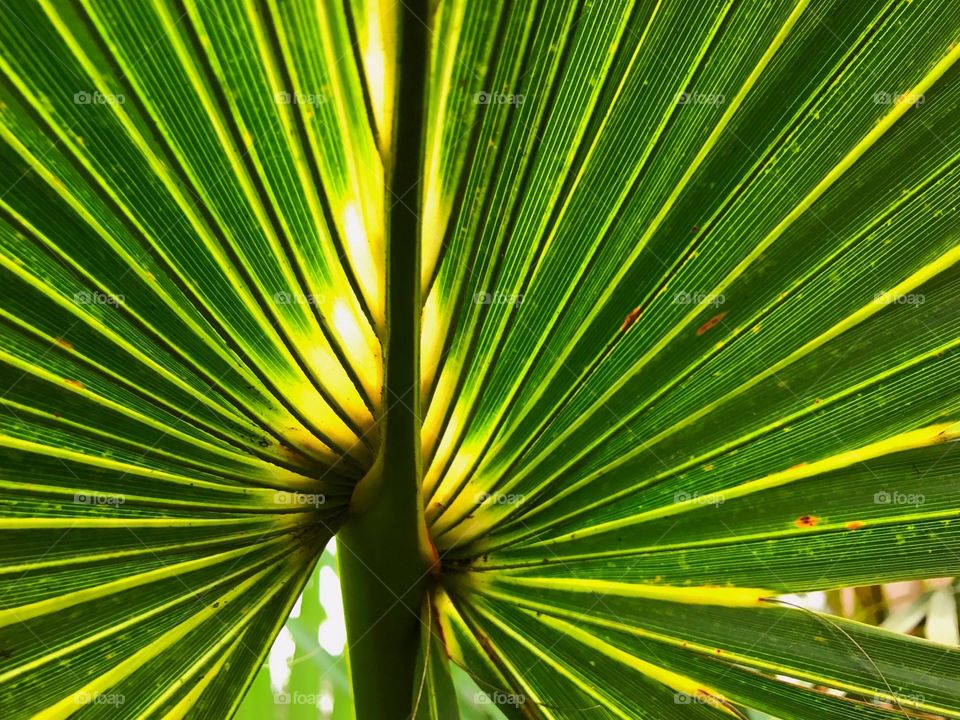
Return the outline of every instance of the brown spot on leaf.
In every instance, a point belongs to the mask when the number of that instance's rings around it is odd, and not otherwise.
[[[61,347],[68,350],[72,350],[74,347],[71,342],[59,337],[55,339],[56,344]]]
[[[720,323],[727,314],[725,311],[714,316],[697,329],[696,335],[700,336],[707,332]]]
[[[623,322],[620,329],[621,332],[625,331],[630,328],[639,317],[641,313],[641,308],[638,306],[631,311],[626,317]]]
[[[434,576],[440,576],[442,573],[442,562],[438,551],[432,539],[425,530],[422,534],[426,553],[430,562],[429,573]]]
[[[808,515],[804,515],[796,519],[795,524],[797,527],[804,528],[814,527],[816,525],[820,522],[820,518],[814,516]]]

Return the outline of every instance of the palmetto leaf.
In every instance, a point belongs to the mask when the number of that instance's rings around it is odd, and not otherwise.
[[[455,711],[447,661],[462,666],[509,718],[725,718],[756,708],[780,718],[960,717],[960,656],[955,649],[806,611],[780,595],[960,573],[959,431],[960,6],[946,0],[713,2],[606,0],[308,2],[304,0],[41,0],[0,6],[0,404],[0,715],[6,717],[216,718],[232,715],[331,535],[338,531],[359,716],[448,718]]]

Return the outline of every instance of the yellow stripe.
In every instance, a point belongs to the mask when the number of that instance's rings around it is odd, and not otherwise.
[[[15,623],[22,623],[40,616],[49,614],[127,590],[174,577],[200,569],[214,566],[233,559],[238,559],[251,552],[256,548],[244,547],[215,555],[171,565],[80,590],[68,593],[30,604],[0,611],[0,628]],[[261,547],[289,543],[288,538],[282,537],[263,543]]]
[[[316,520],[314,513],[306,513],[268,515],[260,514],[218,519],[184,518],[143,518],[137,517],[125,518],[103,517],[0,517],[0,530],[15,530],[58,529],[74,528],[79,529],[115,529],[160,527],[169,528],[182,528],[224,526],[264,523],[280,527],[288,525],[308,524]],[[264,532],[262,527],[255,532]]]
[[[195,597],[265,564],[275,562],[279,556],[286,554],[287,548],[280,548],[277,552],[260,560],[252,567],[242,566],[230,573],[209,582],[191,591],[185,586],[185,593],[159,606],[155,606],[124,621],[110,625],[69,645],[61,647],[30,662],[16,667],[0,675],[0,685],[49,663],[144,622],[149,619],[166,613],[177,606]]]
[[[34,716],[34,720],[61,720],[69,717],[98,695],[102,695],[131,675],[148,662],[156,658],[189,635],[205,622],[223,611],[227,606],[253,587],[274,569],[269,567],[257,573],[225,593],[187,620],[158,638],[149,645],[129,657],[60,701]],[[255,618],[259,610],[273,599],[275,593],[265,592],[258,601],[250,605],[238,621],[230,627],[223,637],[229,639]],[[302,551],[289,558],[292,567],[297,556],[302,555]],[[215,645],[223,645],[222,640]]]
[[[199,503],[205,507],[220,507],[233,510],[247,508],[255,510],[313,506],[320,500],[316,497],[323,492],[308,494],[285,490],[216,483],[117,461],[104,457],[89,455],[75,451],[32,442],[0,433],[0,447],[6,447],[119,472],[126,476],[144,477],[149,479],[192,488],[213,490],[250,499],[250,505],[221,504],[209,502]],[[57,495],[74,494],[94,495],[105,491],[92,491],[88,488],[79,488],[44,486],[0,480],[0,488],[27,489],[33,492]],[[173,506],[196,507],[197,501],[170,499],[118,492],[112,494],[124,501],[148,501]]]
[[[478,605],[477,611],[528,650],[542,662],[549,666],[557,673],[581,690],[584,694],[597,700],[605,710],[625,720],[632,720],[632,717],[626,714],[594,686],[579,676],[565,664],[560,662],[553,656],[547,653],[553,646],[545,649],[529,640],[522,634],[498,618],[496,614]],[[597,708],[570,708],[569,710],[586,712]],[[532,674],[535,679],[538,674]]]
[[[705,586],[685,587],[614,582],[589,579],[565,578],[542,578],[500,575],[485,577],[489,573],[473,573],[463,580],[477,592],[485,592],[501,583],[540,589],[625,597],[697,605],[706,605],[724,607],[758,607],[769,608],[770,604],[762,601],[777,595],[775,591],[758,588]]]
[[[624,622],[586,614],[533,601],[526,598],[516,597],[497,592],[488,592],[489,596],[542,613],[538,620],[549,614],[562,616],[578,622],[585,622],[598,626],[611,629],[697,653],[716,659],[718,650],[722,650],[724,659],[732,663],[762,669],[778,675],[786,675],[821,685],[845,690],[861,695],[869,696],[874,695],[892,702],[894,698],[883,690],[839,681],[834,677],[814,673],[800,667],[765,661],[753,656],[739,654],[727,649],[705,645],[676,637],[653,632]],[[960,713],[931,704],[926,704],[922,708],[951,717],[960,718]],[[847,624],[857,624],[848,620]],[[799,612],[794,609],[787,612]]]
[[[725,501],[801,480],[887,455],[930,446],[954,440],[960,437],[960,423],[941,423],[901,434],[809,464],[797,466],[727,489],[717,490],[715,494],[722,495]],[[675,515],[703,507],[702,498],[693,498],[628,517],[590,527],[575,533],[576,537],[590,536],[652,520]],[[554,540],[553,542],[573,539],[572,533]]]
[[[239,646],[243,637],[239,636],[230,647],[203,675],[186,695],[164,716],[164,720],[183,720],[191,711],[205,691],[215,679]],[[167,697],[169,691],[138,716],[138,720],[146,720],[151,714]]]
[[[453,42],[432,43],[433,54],[432,64],[438,67],[439,83],[434,83],[430,95],[433,106],[427,123],[424,153],[426,160],[423,181],[423,194],[421,262],[421,287],[428,287],[440,254],[442,241],[449,219],[454,189],[443,187],[442,162],[445,148],[442,142],[448,111],[455,63],[461,62],[457,56],[458,42]],[[440,3],[436,17],[433,26],[445,28],[449,38],[457,38],[461,36],[467,3],[461,1],[454,3]],[[438,16],[449,12],[451,19],[449,25]]]
[[[740,717],[729,708],[733,704],[720,692],[694,679],[640,659],[608,643],[576,626],[553,617],[541,614],[537,619],[541,622],[561,632],[564,636],[571,637],[606,656],[631,668],[672,689],[685,696],[694,703],[708,705],[733,717]],[[530,611],[524,611],[532,616],[536,616]]]

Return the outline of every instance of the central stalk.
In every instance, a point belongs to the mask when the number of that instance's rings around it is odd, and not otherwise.
[[[422,472],[420,447],[419,346],[421,309],[419,219],[427,55],[427,0],[407,0],[399,5],[399,63],[391,157],[385,159],[387,179],[386,335],[384,345],[385,372],[381,426],[382,446],[375,465],[355,495],[351,515],[338,535],[338,556],[345,609],[351,675],[357,720],[403,720],[409,717],[415,691],[415,672],[421,629],[419,614],[432,562],[428,552],[420,486]]]

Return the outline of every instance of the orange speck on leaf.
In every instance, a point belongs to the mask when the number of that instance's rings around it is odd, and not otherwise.
[[[857,530],[863,528],[863,522],[859,521],[852,521],[846,524],[846,528],[850,530]]]
[[[794,522],[797,527],[804,528],[813,527],[820,522],[820,518],[813,516],[809,515],[805,515],[800,517]]]
[[[641,313],[641,308],[638,306],[631,311],[626,317],[621,326],[620,331],[624,331],[630,328],[633,324],[639,317]]]
[[[62,338],[56,338],[55,342],[59,346],[63,348],[71,351],[74,347],[70,342]]]
[[[66,380],[66,384],[72,387],[79,389],[86,389],[84,384],[82,382],[75,380],[70,379]]]
[[[698,329],[696,333],[699,336],[707,332],[721,322],[728,313],[724,312],[716,315],[711,318],[701,326]]]
[[[791,470],[800,468],[805,466],[808,465],[808,462],[800,462],[789,468]]]

